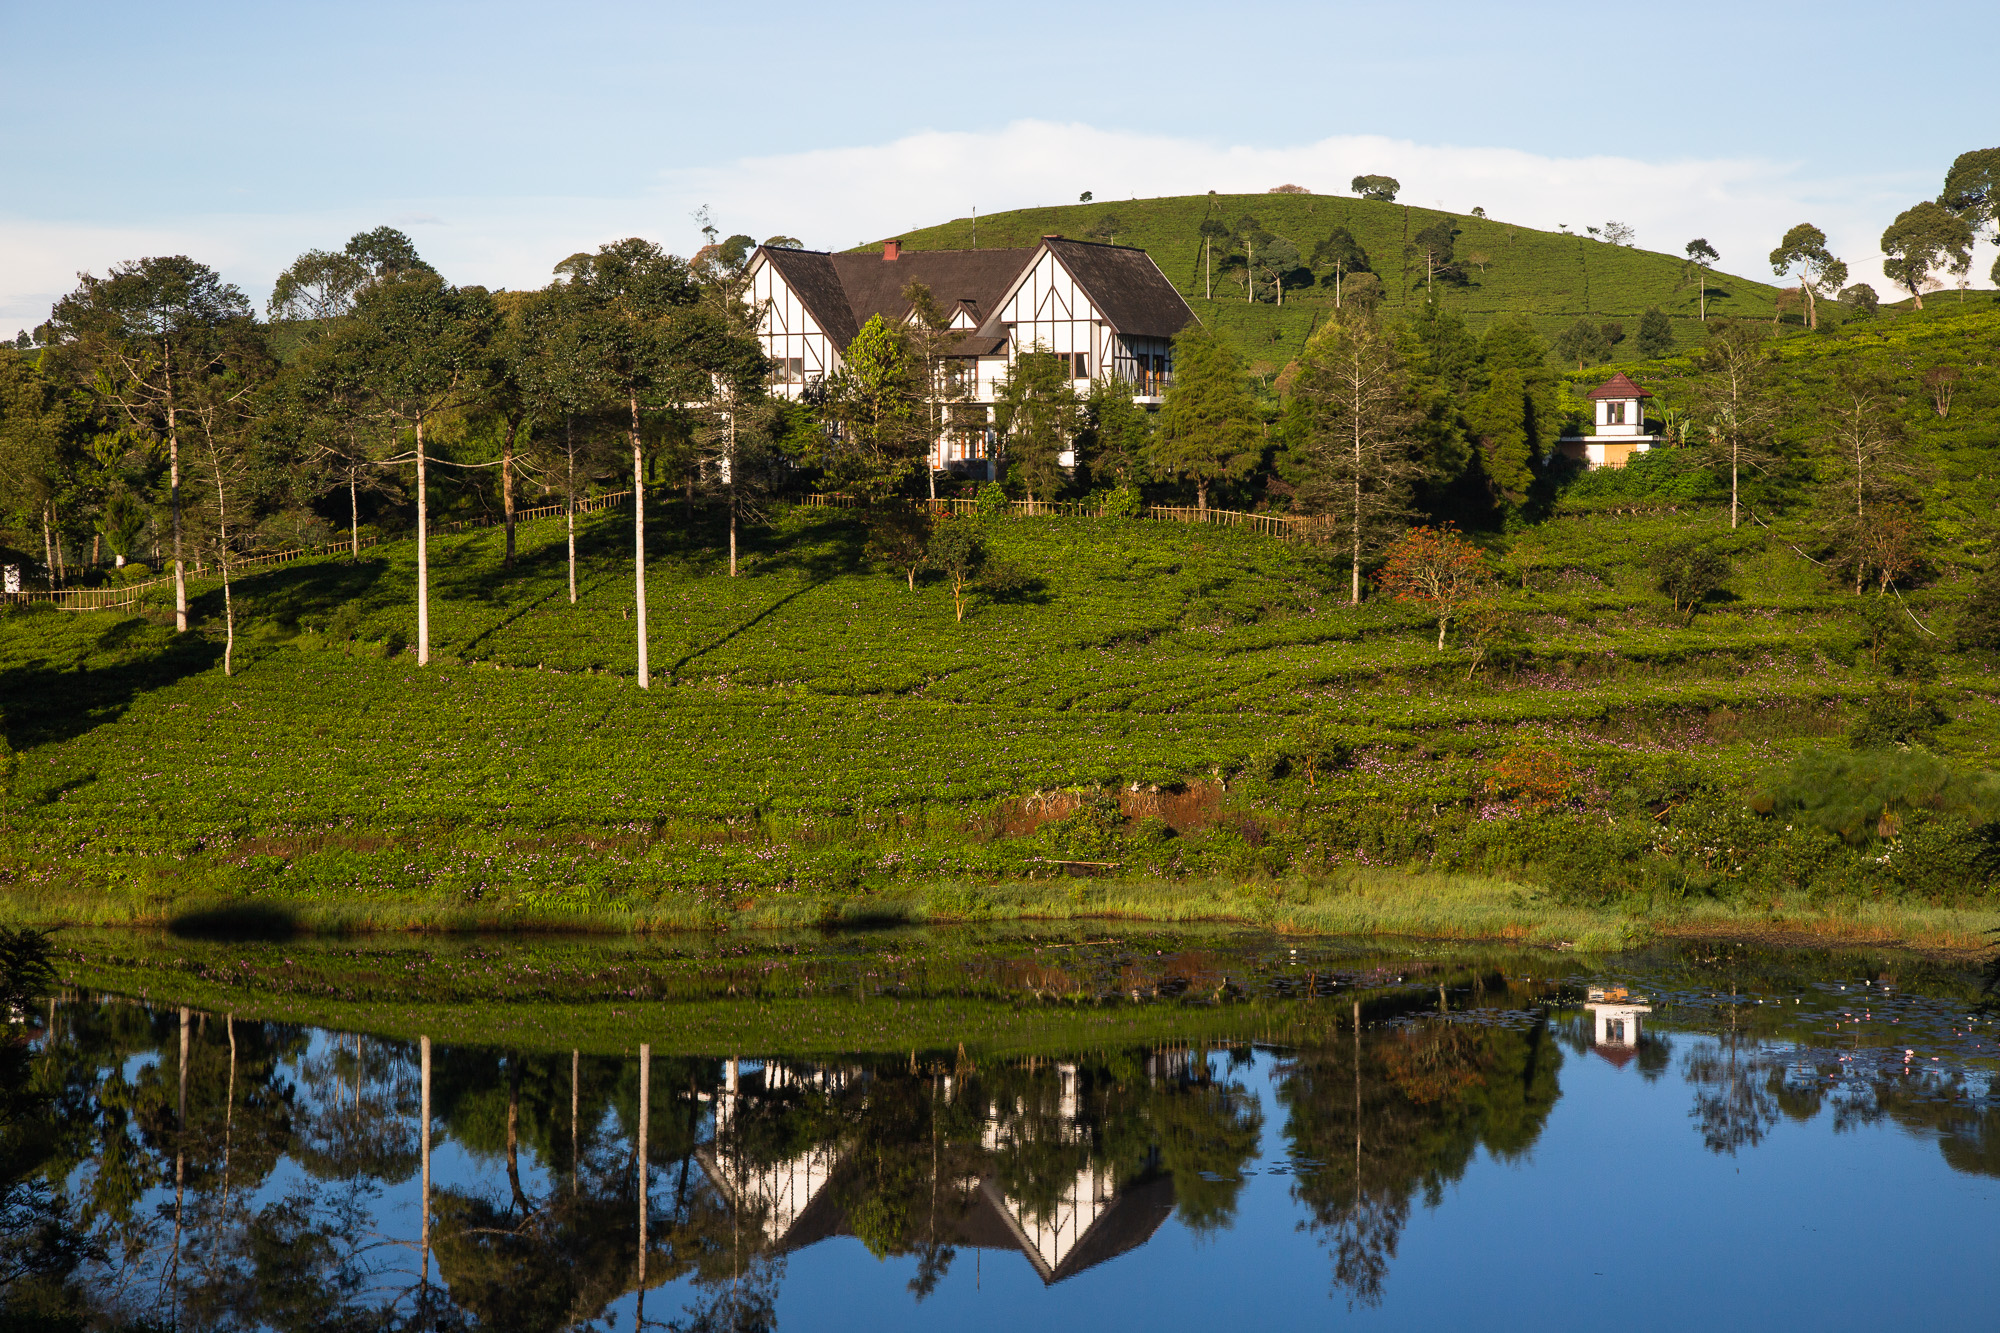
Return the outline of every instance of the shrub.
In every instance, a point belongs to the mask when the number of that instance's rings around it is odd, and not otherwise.
[[[978,515],[983,518],[1003,516],[1010,512],[1008,496],[1003,486],[997,482],[991,482],[979,488],[976,497],[975,508]]]
[[[1870,700],[1849,731],[1850,746],[1858,751],[1921,744],[1932,739],[1938,727],[1950,721],[1950,714],[1935,696],[1919,691],[1885,689]]]
[[[1105,495],[1101,508],[1103,516],[1109,518],[1138,518],[1143,510],[1143,500],[1137,488],[1127,483],[1115,487]]]
[[[1980,826],[2000,817],[2000,773],[1966,773],[1925,750],[1876,750],[1856,752],[1813,750],[1801,754],[1787,768],[1764,777],[1751,801],[1753,810],[1812,824],[1853,843],[1895,836],[1912,811],[1959,815]]]
[[[1529,809],[1539,809],[1555,804],[1569,794],[1575,779],[1574,765],[1552,747],[1535,743],[1524,743],[1513,748],[1496,760],[1485,781],[1485,789],[1488,795],[1515,802]]]
[[[1961,612],[1957,628],[1957,637],[1961,647],[1977,649],[2000,649],[2000,560],[1996,560],[1978,579]]]
[[[1730,560],[1702,538],[1688,535],[1668,543],[1654,552],[1655,588],[1668,598],[1676,613],[1683,614],[1690,621],[1701,602],[1711,594],[1724,588],[1733,571]]]

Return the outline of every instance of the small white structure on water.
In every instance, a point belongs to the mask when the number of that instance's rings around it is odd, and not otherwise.
[[[1595,408],[1592,434],[1560,437],[1557,447],[1564,455],[1582,462],[1589,468],[1624,468],[1634,453],[1646,453],[1660,437],[1646,432],[1642,402],[1652,396],[1621,371],[1585,395]]]
[[[1625,987],[1591,987],[1586,1008],[1594,1018],[1593,1051],[1617,1066],[1622,1067],[1636,1056],[1641,1034],[1641,1016],[1653,1012],[1641,997],[1631,996]]]

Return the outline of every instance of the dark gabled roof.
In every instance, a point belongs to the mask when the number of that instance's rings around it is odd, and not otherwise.
[[[1126,335],[1171,337],[1195,319],[1192,310],[1146,251],[1142,249],[1046,237],[1043,243],[1083,289],[1116,331]]]
[[[852,339],[860,326],[854,318],[839,275],[829,253],[794,249],[761,247],[759,252],[779,272],[823,331],[843,349]]]
[[[960,302],[970,302],[974,310],[989,311],[995,307],[1030,261],[1032,249],[985,249],[975,250],[901,251],[898,260],[884,260],[880,251],[832,254],[830,258],[851,311],[855,330],[876,314],[893,323],[907,319],[911,308],[901,293],[913,282],[927,285],[936,303],[950,313]]]
[[[1654,396],[1639,386],[1622,372],[1617,372],[1609,379],[1586,395],[1587,400],[1649,398]]]

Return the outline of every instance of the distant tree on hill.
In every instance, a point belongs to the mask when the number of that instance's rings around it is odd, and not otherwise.
[[[1922,295],[1937,270],[1960,275],[1969,270],[1975,237],[1971,225],[1943,206],[1927,199],[1901,212],[1882,235],[1880,245],[1884,256],[1883,273],[1911,293],[1917,309],[1923,309]]]
[[[1121,228],[1121,221],[1115,213],[1105,213],[1096,218],[1084,232],[1087,239],[1114,244],[1116,235]]]
[[[1884,588],[1912,564],[1919,527],[1913,517],[1921,507],[1916,485],[1926,473],[1922,461],[1907,448],[1899,420],[1889,407],[1889,392],[1883,384],[1856,376],[1843,380],[1818,421],[1821,521],[1836,561],[1854,571],[1854,591],[1858,596],[1872,572]]]
[[[1707,286],[1707,275],[1709,267],[1720,260],[1719,252],[1704,238],[1697,238],[1687,243],[1685,249],[1687,269],[1691,270],[1698,284],[1698,316],[1705,321],[1705,302]]]
[[[1183,477],[1195,483],[1199,508],[1207,510],[1210,485],[1217,481],[1245,476],[1257,465],[1263,447],[1253,402],[1244,387],[1242,368],[1234,349],[1200,324],[1192,324],[1175,339],[1174,380],[1167,391],[1149,453],[1148,464],[1160,475]]]
[[[1303,267],[1298,247],[1287,238],[1265,232],[1260,238],[1255,262],[1252,266],[1252,273],[1263,278],[1277,305],[1282,307],[1285,284],[1303,285],[1311,281],[1311,272]]]
[[[1780,244],[1771,252],[1769,259],[1774,273],[1781,277],[1796,272],[1807,306],[1807,321],[1810,328],[1817,329],[1817,296],[1836,291],[1847,281],[1848,266],[1829,252],[1825,232],[1810,223],[1801,223],[1788,230]]]
[[[1203,249],[1205,299],[1213,300],[1213,245],[1218,242],[1228,243],[1232,235],[1230,227],[1219,218],[1209,217],[1204,219],[1199,228]]]
[[[1093,196],[1093,192],[1086,190],[1079,195],[1079,203],[1087,203],[1092,201]]]
[[[1487,211],[1482,207],[1476,206],[1470,210],[1470,216],[1484,220],[1487,216]]]
[[[776,235],[766,239],[763,244],[766,248],[775,249],[805,249],[803,242],[797,238],[786,235]]]
[[[1865,283],[1856,283],[1842,289],[1838,294],[1838,299],[1859,316],[1865,317],[1874,315],[1879,307],[1879,297],[1872,285]]]
[[[1057,498],[1071,476],[1061,461],[1063,454],[1074,450],[1082,423],[1081,403],[1071,383],[1070,362],[1038,346],[1019,355],[997,388],[994,407],[996,423],[1005,441],[1006,454],[1031,500],[1048,501]]]
[[[1639,321],[1635,348],[1643,358],[1653,359],[1667,356],[1673,349],[1674,341],[1671,319],[1656,306],[1648,308]]]
[[[1442,275],[1447,281],[1462,279],[1462,274],[1453,261],[1455,238],[1458,232],[1451,217],[1440,217],[1416,233],[1406,248],[1410,257],[1424,265],[1427,292],[1434,291],[1434,281]]]
[[[1739,524],[1741,475],[1747,470],[1764,471],[1778,459],[1771,441],[1782,407],[1771,386],[1772,359],[1759,331],[1747,325],[1732,324],[1715,333],[1694,360],[1699,376],[1695,387],[1696,413],[1712,466],[1728,473],[1730,484],[1730,523],[1733,531]]]
[[[1938,202],[1957,216],[1976,232],[1990,231],[1992,239],[2000,240],[2000,147],[1965,152],[1957,158],[1948,172]]]
[[[611,414],[613,408],[611,368],[601,356],[586,311],[567,284],[557,283],[532,295],[516,312],[504,349],[513,360],[511,370],[534,422],[526,451],[545,488],[561,495],[565,506],[568,601],[577,602],[576,505],[591,483],[615,474],[619,463],[618,435]]]
[[[1635,230],[1627,224],[1614,220],[1605,222],[1602,231],[1602,237],[1608,243],[1620,246],[1630,246],[1636,235]]]
[[[1351,180],[1350,190],[1365,199],[1384,202],[1393,202],[1400,190],[1400,183],[1392,176],[1372,175],[1358,175]]]
[[[1360,603],[1363,560],[1409,513],[1413,485],[1424,473],[1418,459],[1420,446],[1402,367],[1392,343],[1372,318],[1352,311],[1333,320],[1307,343],[1292,385],[1287,424],[1292,458],[1302,474],[1296,491],[1301,510],[1329,518],[1334,540],[1349,553],[1351,603]]]
[[[1574,362],[1578,370],[1603,361],[1610,356],[1612,343],[1601,325],[1586,318],[1580,317],[1558,334],[1554,342],[1554,350],[1566,362]]]
[[[933,523],[932,515],[927,508],[909,501],[889,500],[872,507],[867,514],[868,539],[867,553],[871,559],[904,572],[909,590],[914,591],[914,574],[927,562]]]
[[[1489,328],[1480,343],[1480,361],[1489,371],[1510,368],[1525,371],[1546,370],[1548,362],[1549,348],[1526,319],[1518,316],[1512,319],[1500,321]]]

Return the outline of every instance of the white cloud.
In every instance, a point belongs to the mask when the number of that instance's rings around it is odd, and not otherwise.
[[[331,246],[388,218],[422,231],[421,251],[455,280],[518,288],[543,285],[557,260],[627,234],[647,235],[683,252],[700,242],[692,210],[707,203],[724,233],[793,234],[815,248],[840,248],[968,214],[1074,201],[1087,188],[1100,200],[1207,192],[1256,193],[1285,182],[1339,195],[1356,173],[1384,173],[1402,180],[1404,201],[1462,211],[1481,205],[1494,217],[1534,227],[1583,226],[1614,217],[1635,227],[1639,246],[1677,254],[1689,238],[1703,235],[1723,253],[1723,270],[1769,280],[1763,257],[1791,224],[1808,219],[1823,227],[1858,279],[1881,283],[1875,242],[1887,220],[1933,185],[1902,177],[1803,178],[1793,165],[1745,157],[1649,162],[1623,157],[1553,158],[1515,149],[1428,145],[1373,136],[1337,136],[1293,147],[1255,147],[1025,120],[991,132],[921,132],[885,144],[749,158],[722,165],[668,168],[599,197],[511,196],[377,199],[335,211],[221,214],[165,219],[157,227],[65,225],[24,217],[0,218],[0,336],[38,322],[80,271],[147,254],[186,253],[205,259],[260,300],[276,273],[306,248]]]

